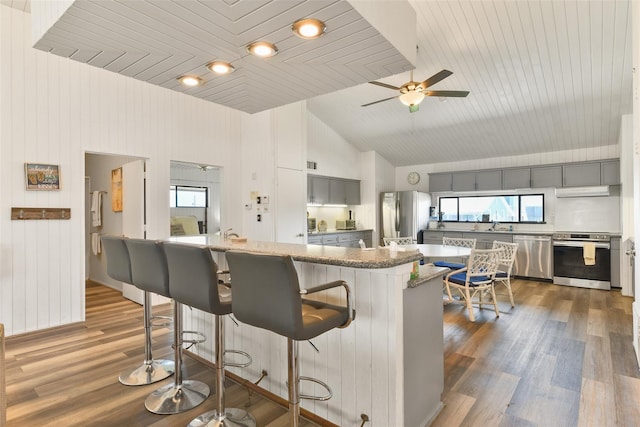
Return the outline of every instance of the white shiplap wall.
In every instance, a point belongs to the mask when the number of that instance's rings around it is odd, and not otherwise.
[[[0,183],[0,322],[5,323],[6,333],[10,335],[82,320],[84,316],[84,152],[117,154],[148,158],[147,218],[149,238],[167,237],[169,219],[168,196],[170,160],[219,165],[223,167],[223,202],[222,223],[226,217],[235,229],[241,230],[241,209],[237,188],[240,170],[225,167],[240,155],[240,113],[236,111],[99,69],[32,49],[30,15],[0,4]],[[58,163],[61,168],[61,190],[52,192],[24,191],[24,162]],[[72,219],[65,221],[10,221],[10,206],[71,207]]]

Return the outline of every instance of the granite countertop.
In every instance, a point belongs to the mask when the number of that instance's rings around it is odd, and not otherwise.
[[[236,243],[231,240],[224,240],[222,236],[212,235],[195,235],[191,236],[172,236],[169,241],[174,242],[200,245],[209,247],[212,251],[223,252],[234,249],[255,252],[282,255],[291,255],[293,259],[297,261],[332,265],[355,268],[366,268],[370,269],[389,268],[413,262],[423,258],[422,254],[416,250],[391,252],[388,248],[373,248],[367,249],[314,245],[312,245],[254,241],[250,240]]]
[[[407,286],[410,288],[414,288],[418,286],[422,285],[434,278],[442,276],[451,270],[445,267],[438,267],[431,265],[421,265],[419,271],[419,277],[416,279],[407,281]]]
[[[310,236],[319,235],[334,234],[343,233],[355,232],[368,231],[372,231],[372,229],[361,229],[341,230],[329,229],[325,231],[316,231],[308,232],[309,237]]]

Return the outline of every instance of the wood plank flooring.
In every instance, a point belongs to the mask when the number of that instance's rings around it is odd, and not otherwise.
[[[40,426],[68,427],[77,426],[151,426],[155,427],[183,426],[201,413],[214,409],[215,401],[213,393],[202,405],[182,414],[165,416],[149,413],[144,407],[144,399],[156,388],[173,381],[173,377],[148,386],[128,387],[120,384],[117,379],[120,372],[143,361],[144,355],[143,343],[142,310],[140,306],[123,298],[120,293],[104,286],[88,284],[86,304],[87,310],[86,322],[8,338],[6,344],[7,380],[7,427]],[[258,426],[283,427],[288,424],[287,410],[254,392],[249,396],[248,389],[228,380],[226,386],[226,403],[228,407],[244,408],[256,416]],[[155,327],[153,334],[153,353],[156,358],[173,358],[172,333],[168,327]],[[215,391],[213,370],[190,357],[184,356],[185,379],[195,379],[205,382]],[[171,315],[171,308],[169,304],[154,308],[154,315]],[[316,425],[303,419],[302,426],[308,427]]]
[[[496,318],[492,306],[476,312],[476,323],[469,322],[466,310],[462,305],[450,304],[444,307],[445,371],[444,408],[432,425],[437,427],[462,426],[559,426],[640,426],[640,375],[632,343],[632,298],[621,296],[620,291],[602,291],[560,286],[544,282],[516,280],[512,284],[517,307],[511,308],[506,295],[499,296],[501,316]]]
[[[433,426],[640,426],[640,377],[632,344],[631,298],[621,296],[619,291],[601,291],[558,286],[543,282],[516,280],[513,285],[517,307],[511,309],[506,296],[499,296],[501,315],[497,320],[492,309],[476,310],[476,323],[469,322],[464,307],[452,304],[445,306],[445,387],[443,395],[444,407]],[[170,380],[143,387],[125,387],[117,382],[119,372],[143,359],[142,312],[140,306],[122,298],[119,293],[102,286],[88,285],[87,290],[87,322],[9,338],[7,344],[8,427],[37,426],[148,426],[158,427],[185,425],[198,414],[214,408],[214,398],[184,414],[165,416],[151,414],[144,409],[143,400],[152,390]],[[249,409],[257,418],[259,426],[278,427],[287,425],[287,410],[254,393],[250,398],[246,387],[227,381],[227,405]],[[154,354],[158,357],[172,357],[170,328],[155,328],[153,336]],[[213,370],[189,357],[185,357],[186,376],[206,382],[213,388]],[[167,305],[155,314],[171,314]],[[315,425],[305,421],[304,426]]]

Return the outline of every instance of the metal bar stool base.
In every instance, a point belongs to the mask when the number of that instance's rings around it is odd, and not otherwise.
[[[119,377],[119,382],[124,385],[133,386],[148,385],[162,380],[172,375],[175,371],[175,366],[174,361],[161,359],[143,363],[141,366],[124,371]]]
[[[145,406],[148,411],[158,414],[175,414],[187,411],[197,406],[205,401],[210,393],[210,389],[208,385],[202,382],[193,380],[187,380],[177,387],[174,383],[169,384],[158,389],[149,395],[145,402]]]
[[[216,409],[200,415],[191,421],[188,425],[188,427],[256,427],[256,420],[250,413],[244,410],[236,408],[226,408],[224,418],[220,417]]]

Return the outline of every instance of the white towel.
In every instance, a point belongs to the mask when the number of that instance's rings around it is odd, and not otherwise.
[[[97,227],[101,227],[101,215],[102,197],[102,193],[99,191],[92,191],[91,215],[92,221],[92,226]]]
[[[97,255],[101,253],[101,243],[100,234],[98,233],[91,233],[91,240],[92,254]]]
[[[584,242],[583,247],[583,252],[584,264],[587,265],[595,265],[595,264],[596,258],[595,260],[596,255],[595,244],[592,242]]]

